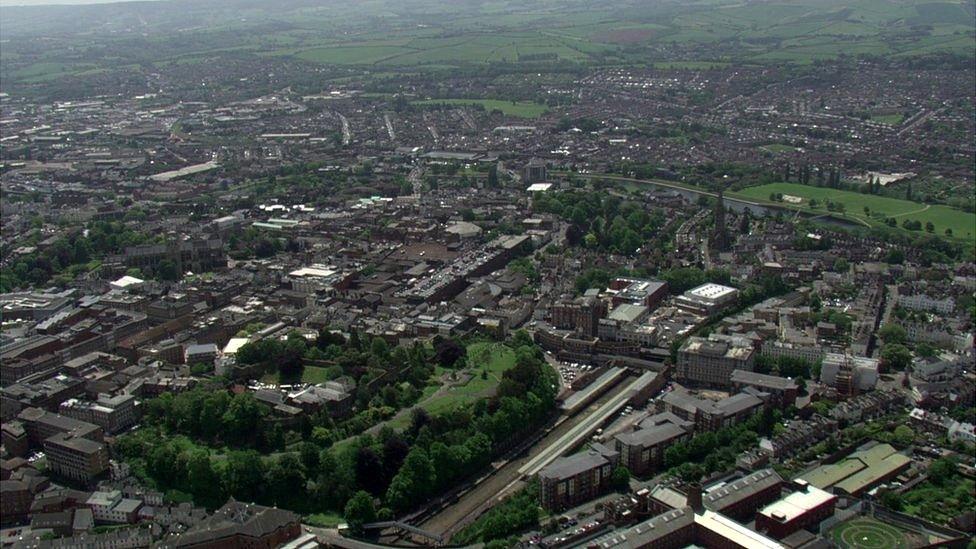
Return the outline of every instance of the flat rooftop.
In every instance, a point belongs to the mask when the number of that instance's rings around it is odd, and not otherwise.
[[[714,300],[729,296],[737,291],[735,288],[713,283],[707,283],[687,291],[685,295],[708,300]]]
[[[783,498],[764,507],[759,513],[779,522],[789,522],[814,509],[837,499],[837,497],[812,485],[807,485],[804,490],[794,492]]]

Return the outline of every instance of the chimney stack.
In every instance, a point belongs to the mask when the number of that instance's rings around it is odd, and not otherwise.
[[[691,507],[696,513],[700,513],[704,511],[703,500],[702,487],[700,483],[695,482],[693,483],[689,483],[686,490],[687,505]]]

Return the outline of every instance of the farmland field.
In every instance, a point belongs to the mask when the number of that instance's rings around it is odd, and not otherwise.
[[[924,225],[929,221],[935,226],[934,234],[944,235],[946,229],[951,229],[953,237],[973,242],[976,238],[976,214],[966,212],[943,205],[930,205],[899,199],[821,187],[816,187],[792,183],[774,183],[742,189],[728,195],[753,201],[769,203],[770,194],[777,193],[801,198],[802,202],[796,205],[785,203],[777,203],[777,205],[796,208],[812,212],[829,213],[824,206],[827,200],[844,205],[845,210],[842,216],[870,226],[883,226],[883,221],[865,213],[864,208],[868,207],[871,212],[882,216],[895,218],[900,225],[904,220],[918,220]],[[819,203],[818,208],[810,208],[810,199],[816,199]]]
[[[479,105],[483,106],[486,111],[498,110],[507,115],[524,118],[533,118],[539,116],[549,110],[546,106],[531,102],[523,101],[518,101],[514,102],[510,101],[490,99],[431,99],[433,100],[416,101],[412,102],[413,105],[442,105],[465,106]]]
[[[344,65],[349,64],[373,64],[393,56],[412,52],[402,46],[368,45],[366,46],[340,46],[316,48],[302,51],[295,55],[301,59],[323,63]]]
[[[285,0],[273,8],[257,6],[232,15],[211,12],[204,3],[182,15],[188,27],[210,19],[209,34],[170,43],[173,21],[152,21],[140,14],[140,32],[145,32],[151,47],[158,45],[166,53],[150,62],[162,66],[190,56],[202,60],[219,53],[290,58],[299,61],[338,66],[409,67],[425,71],[500,63],[640,64],[665,69],[700,69],[737,63],[808,65],[818,60],[866,54],[899,58],[945,52],[972,58],[976,47],[974,3],[919,0],[824,0],[811,7],[792,0],[765,3],[722,0],[655,5],[635,3],[600,3],[583,0],[581,6],[571,10],[552,3],[529,3],[499,0],[462,10],[425,0],[379,5],[371,1],[310,7]],[[126,66],[142,67],[146,59],[113,49],[110,55],[87,55],[84,36],[60,52],[43,53],[14,41],[3,47],[3,79],[26,84],[102,74],[99,69],[116,70]],[[25,15],[23,19],[6,23],[4,31],[13,36],[32,31],[55,34],[79,27],[77,20],[54,18],[43,20]],[[684,57],[663,56],[658,52],[664,43],[697,51]],[[113,28],[114,13],[101,12],[99,24]],[[130,15],[120,15],[119,27],[126,28]]]

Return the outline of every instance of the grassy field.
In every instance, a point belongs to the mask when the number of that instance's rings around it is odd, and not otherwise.
[[[657,62],[653,64],[654,68],[665,70],[701,70],[718,69],[726,67],[730,64],[726,62],[698,61],[670,61],[668,62]]]
[[[548,111],[548,106],[526,101],[519,101],[515,102],[502,100],[488,99],[431,99],[433,100],[415,101],[411,103],[415,105],[443,105],[468,106],[479,105],[483,106],[486,111],[498,110],[507,115],[523,118],[535,118]]]
[[[842,549],[907,549],[909,545],[906,537],[898,528],[867,517],[857,518],[840,524],[833,529],[830,536]]]
[[[765,150],[772,153],[786,153],[793,152],[797,150],[797,148],[789,145],[783,144],[775,143],[767,145],[761,147],[761,149]]]
[[[896,113],[894,114],[881,114],[872,116],[871,120],[875,122],[891,125],[895,126],[901,124],[904,119],[905,118],[903,114]]]
[[[334,528],[345,521],[343,517],[337,514],[329,513],[315,513],[317,514],[306,515],[303,519],[303,523],[323,528]]]
[[[482,398],[492,395],[504,371],[514,366],[515,354],[512,349],[500,343],[481,342],[470,345],[467,349],[468,357],[468,367],[457,373],[455,382],[449,375],[442,391],[440,379],[450,371],[439,368],[435,371],[430,384],[426,387],[416,407],[423,408],[431,414],[443,413],[459,406],[470,404]],[[406,428],[411,418],[406,414],[386,422],[388,426],[397,429]],[[470,376],[466,381],[460,382],[466,373]]]
[[[930,205],[898,199],[827,188],[815,187],[791,183],[776,183],[747,188],[728,195],[762,203],[769,202],[769,194],[776,193],[802,198],[802,202],[796,205],[785,202],[776,204],[812,212],[828,213],[825,203],[828,200],[845,205],[845,211],[842,216],[870,226],[882,226],[884,222],[865,213],[864,208],[868,207],[871,212],[894,218],[900,223],[905,220],[918,220],[924,225],[930,221],[935,227],[934,233],[943,236],[946,229],[951,229],[953,237],[972,242],[976,239],[976,215],[943,205]],[[820,204],[817,209],[810,208],[810,199],[816,199]]]

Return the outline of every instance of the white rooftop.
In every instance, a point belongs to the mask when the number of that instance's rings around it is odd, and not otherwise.
[[[722,515],[706,509],[702,514],[695,514],[695,523],[719,535],[740,547],[747,547],[753,549],[784,549],[785,546],[776,541],[750,529]]]
[[[144,280],[131,276],[126,275],[110,283],[110,286],[115,287],[113,288],[123,289],[130,286],[138,285],[144,283]]]
[[[758,512],[779,522],[788,522],[819,506],[837,498],[834,495],[808,484],[803,491],[796,491],[784,498],[769,504]]]
[[[527,192],[541,192],[548,191],[552,187],[553,183],[534,183],[527,188]]]
[[[713,283],[707,283],[688,291],[687,294],[697,297],[707,299],[717,299],[728,295],[735,292],[735,288]]]
[[[337,272],[334,268],[320,265],[313,265],[308,267],[304,267],[296,270],[289,273],[289,276],[296,277],[328,277],[333,275]]]
[[[248,338],[244,338],[234,337],[236,338],[231,338],[225,346],[222,351],[224,355],[234,355],[245,344],[249,342]]]

